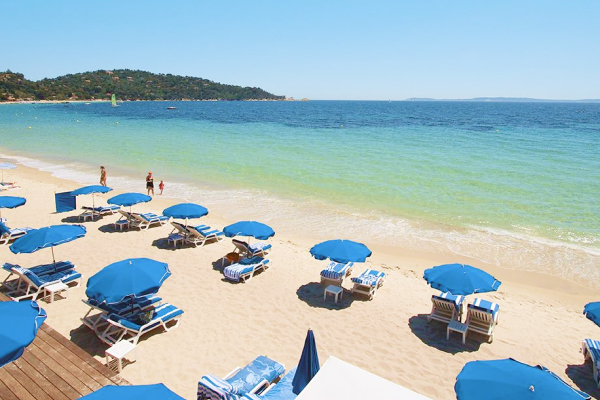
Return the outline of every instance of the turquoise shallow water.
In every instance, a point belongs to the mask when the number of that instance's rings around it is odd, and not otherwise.
[[[285,230],[329,236],[347,236],[399,246],[468,255],[489,262],[569,276],[597,276],[600,256],[600,104],[371,102],[318,102],[190,102],[180,103],[148,102],[126,103],[115,109],[106,103],[57,105],[5,105],[0,108],[0,146],[6,154],[24,156],[41,162],[58,175],[83,181],[95,181],[99,165],[108,166],[110,184],[143,191],[145,173],[150,170],[167,183],[167,194],[193,199],[231,217],[255,216],[279,225]],[[174,104],[178,110],[165,109]]]

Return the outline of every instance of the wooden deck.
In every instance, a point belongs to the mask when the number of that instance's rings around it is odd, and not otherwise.
[[[129,383],[120,377],[116,372],[112,371],[83,350],[44,323],[39,330],[36,338],[32,344],[26,348],[23,355],[19,359],[0,368],[0,400],[30,400],[34,399],[57,400],[77,399],[107,385],[129,385]],[[0,293],[0,302],[8,299]]]

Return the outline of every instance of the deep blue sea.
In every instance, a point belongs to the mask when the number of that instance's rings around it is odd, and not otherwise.
[[[165,180],[165,194],[197,202],[226,217],[259,219],[286,233],[331,238],[343,237],[404,248],[464,255],[510,268],[540,271],[577,280],[583,277],[597,280],[600,275],[600,104],[564,103],[310,101],[300,102],[126,102],[113,109],[109,103],[25,104],[0,106],[0,154],[84,183],[97,182],[99,165],[107,166],[110,186],[143,192],[146,171],[154,171],[155,180]]]

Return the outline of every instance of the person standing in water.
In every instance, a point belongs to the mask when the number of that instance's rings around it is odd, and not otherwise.
[[[101,166],[100,169],[100,184],[104,186],[107,186],[107,174],[106,170],[104,166]]]
[[[148,174],[146,178],[146,186],[149,196],[151,192],[153,197],[154,193],[154,189],[153,178],[152,172],[148,172]]]
[[[162,179],[159,184],[160,194],[161,196],[163,193],[164,187],[164,183]]]

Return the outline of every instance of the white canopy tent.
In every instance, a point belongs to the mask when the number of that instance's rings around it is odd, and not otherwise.
[[[356,400],[372,399],[383,400],[432,400],[426,397],[369,372],[331,356],[295,400],[329,400],[333,399]]]

